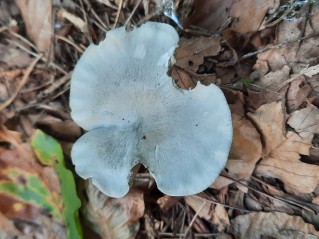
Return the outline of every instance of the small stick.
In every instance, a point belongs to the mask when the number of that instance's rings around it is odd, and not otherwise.
[[[184,237],[185,235],[185,239],[188,234],[196,219],[199,215],[199,214],[205,205],[207,201],[205,199],[203,203],[192,219],[189,225],[189,226],[185,232]]]
[[[136,11],[138,7],[142,1],[143,0],[138,0],[135,6],[130,15],[127,19],[124,25],[126,26],[130,21]]]
[[[252,57],[258,54],[269,50],[276,49],[283,47],[289,44],[295,43],[301,41],[312,38],[313,37],[319,36],[319,33],[315,33],[304,37],[299,38],[288,41],[284,41],[284,42],[277,45],[270,46],[253,52],[248,53],[241,57],[240,57],[239,61],[241,61],[248,58]]]
[[[17,90],[4,102],[0,105],[0,111],[2,110],[11,104],[18,95],[20,91],[26,83],[30,75],[38,61],[42,58],[43,55],[41,54],[39,54],[35,60],[30,64],[25,73],[17,88]]]
[[[56,35],[56,38],[59,40],[61,40],[69,44],[75,48],[75,49],[81,53],[85,52],[83,51],[85,50],[81,48],[75,44],[75,42],[70,39],[67,38],[62,36]]]
[[[116,28],[118,22],[122,7],[123,3],[123,0],[121,0],[119,5],[115,21],[113,26],[112,29]]]

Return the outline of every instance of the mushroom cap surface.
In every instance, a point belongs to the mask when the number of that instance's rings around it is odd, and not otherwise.
[[[209,187],[219,174],[226,163],[232,139],[232,128],[230,111],[222,91],[215,85],[205,86],[199,83],[193,90],[183,90],[176,87],[172,80],[167,74],[169,62],[177,45],[179,38],[174,28],[167,24],[148,22],[139,27],[127,33],[123,27],[108,31],[106,37],[99,45],[90,45],[77,63],[72,76],[70,98],[71,115],[75,122],[87,131],[74,145],[71,154],[76,172],[85,179],[92,178],[93,184],[106,194],[113,197],[120,197],[126,194],[129,189],[130,172],[133,166],[140,162],[146,167],[154,178],[158,187],[163,193],[174,196],[180,196],[198,193]]]

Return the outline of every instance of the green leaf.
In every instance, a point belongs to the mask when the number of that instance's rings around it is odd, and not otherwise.
[[[252,83],[250,79],[251,78],[245,78],[247,79],[243,79],[243,84],[246,88],[247,87]]]
[[[22,202],[27,203],[34,206],[45,210],[57,220],[62,222],[62,213],[58,210],[62,207],[50,192],[49,188],[44,184],[41,178],[34,174],[26,171],[20,168],[11,167],[13,168],[4,169],[1,173],[6,175],[10,180],[2,180],[0,183],[0,192],[8,195]],[[25,183],[19,183],[19,180]]]
[[[61,191],[64,202],[63,212],[64,218],[68,233],[68,239],[74,239],[83,238],[82,233],[81,227],[79,219],[78,210],[81,204],[76,192],[76,188],[74,178],[72,172],[65,167],[65,164],[62,149],[59,143],[52,137],[46,134],[40,130],[37,130],[34,135],[31,143],[32,147],[40,162],[45,165],[53,166],[59,178],[60,183],[61,187]]]

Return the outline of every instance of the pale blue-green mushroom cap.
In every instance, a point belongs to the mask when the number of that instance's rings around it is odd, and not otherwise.
[[[174,196],[180,196],[189,195],[201,192],[212,184],[226,163],[232,139],[232,128],[230,111],[222,91],[214,85],[205,86],[199,83],[193,90],[183,90],[176,87],[172,79],[167,74],[169,63],[179,39],[178,34],[172,26],[162,23],[148,22],[139,27],[127,33],[123,27],[108,31],[106,37],[99,45],[90,45],[79,60],[73,72],[71,83],[70,104],[72,117],[77,124],[88,131],[74,144],[71,155],[77,173],[84,179],[92,178],[93,184],[105,194],[114,197],[123,197],[129,190],[130,172],[133,166],[140,162],[146,167],[154,178],[158,187],[163,193]]]

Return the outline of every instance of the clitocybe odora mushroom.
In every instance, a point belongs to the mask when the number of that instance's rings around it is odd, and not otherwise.
[[[139,163],[143,164],[154,178],[158,187],[163,193],[174,196],[190,195],[203,191],[214,181],[226,163],[232,139],[232,128],[230,111],[222,91],[215,85],[204,86],[199,83],[193,90],[182,90],[175,86],[173,81],[167,74],[169,62],[177,45],[179,38],[174,28],[167,24],[149,22],[127,33],[123,27],[107,32],[105,40],[98,45],[90,45],[79,60],[74,70],[71,83],[70,104],[74,121],[88,132],[81,137],[74,145],[72,151],[72,158],[77,173],[84,179],[92,178],[93,184],[104,193],[113,197],[120,197],[126,194],[129,189],[130,172],[133,166]]]

